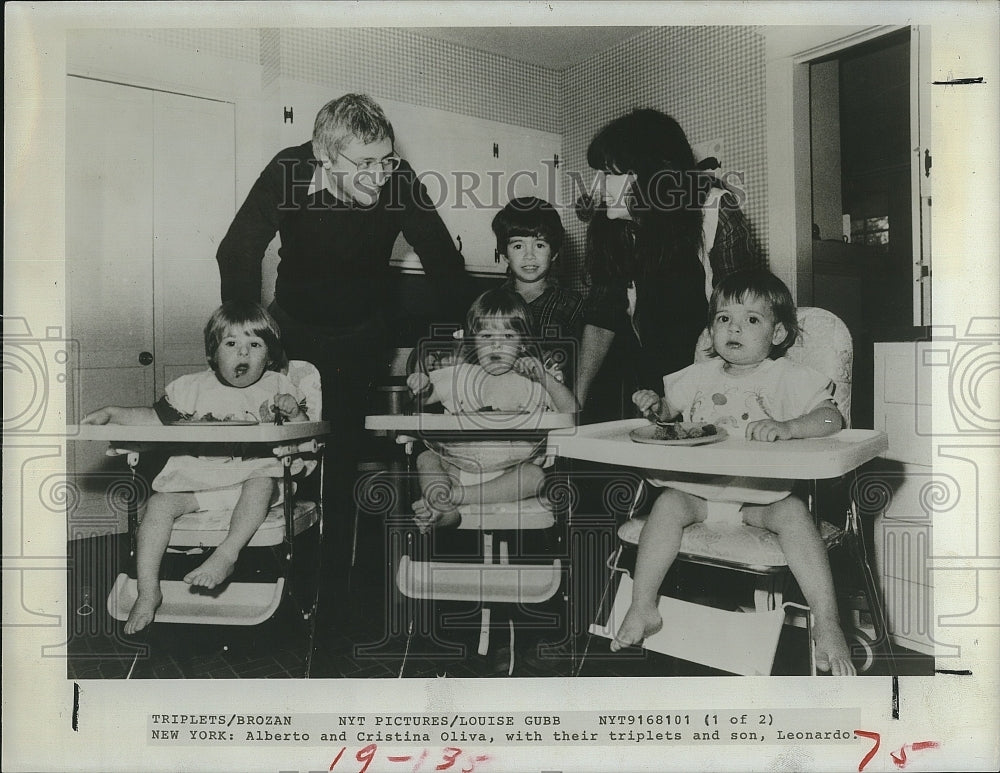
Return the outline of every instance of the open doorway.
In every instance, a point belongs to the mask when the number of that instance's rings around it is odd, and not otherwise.
[[[912,339],[919,327],[930,323],[924,293],[929,293],[929,262],[921,229],[921,182],[919,178],[919,108],[914,70],[916,37],[909,27],[829,54],[809,63],[809,84],[812,216],[812,303],[838,314],[848,326],[855,341],[853,425],[871,428],[874,372],[873,342]]]

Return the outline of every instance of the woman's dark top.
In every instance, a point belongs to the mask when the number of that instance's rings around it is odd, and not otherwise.
[[[584,323],[612,331],[631,340],[620,344],[639,348],[629,359],[635,364],[636,386],[662,392],[662,377],[685,367],[693,362],[695,344],[707,321],[708,304],[705,295],[705,273],[697,254],[682,265],[671,265],[658,277],[635,283],[636,301],[632,320],[628,315],[628,280],[622,279],[617,282],[591,285],[585,305]],[[767,263],[734,196],[727,193],[721,200],[718,226],[709,257],[713,272],[713,285],[738,270],[767,267]]]

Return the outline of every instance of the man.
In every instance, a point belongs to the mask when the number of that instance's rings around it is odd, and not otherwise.
[[[375,372],[388,361],[386,317],[392,303],[390,258],[394,242],[401,232],[417,253],[438,298],[438,317],[444,322],[460,320],[473,293],[462,258],[413,169],[394,152],[394,132],[382,109],[367,95],[347,94],[326,104],[316,115],[312,141],[283,150],[264,168],[235,217],[217,252],[223,301],[235,299],[261,300],[261,260],[276,231],[281,241],[274,301],[269,309],[280,326],[288,358],[308,360],[318,367],[323,381],[324,417],[332,422],[333,437],[327,445],[326,532],[329,546],[347,545],[357,459],[364,439],[363,418]]]

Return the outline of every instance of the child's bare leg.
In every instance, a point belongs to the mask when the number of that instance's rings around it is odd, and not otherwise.
[[[222,583],[232,572],[240,552],[247,544],[265,519],[276,487],[276,482],[273,478],[263,477],[249,479],[243,483],[240,497],[231,516],[229,531],[226,537],[203,563],[184,577],[184,581],[190,584],[211,589]]]
[[[744,516],[748,523],[760,525],[776,534],[791,571],[800,587],[813,615],[813,636],[815,641],[817,667],[834,675],[856,675],[856,669],[850,657],[850,652],[840,624],[835,591],[826,548],[804,503],[794,495],[767,506],[744,508]]]
[[[452,490],[452,501],[457,505],[470,504],[474,505],[516,501],[538,495],[544,480],[544,470],[532,461],[524,462],[496,477],[484,482],[466,485],[453,485]]]
[[[657,632],[662,626],[663,622],[658,610],[659,589],[680,548],[684,527],[706,519],[707,509],[704,499],[669,488],[664,490],[654,504],[640,535],[634,575],[631,605],[610,645],[611,651],[618,651],[624,647],[638,644],[645,638]]]
[[[440,457],[431,451],[425,451],[417,457],[417,466],[420,482],[422,497],[412,504],[414,517],[421,534],[433,528],[455,526],[459,523],[461,516],[452,497],[454,482]]]
[[[137,533],[137,578],[138,594],[124,627],[124,632],[129,635],[136,633],[154,621],[156,611],[162,601],[159,578],[161,562],[168,545],[173,523],[180,515],[197,510],[198,506],[193,495],[185,493],[167,493],[157,492],[150,497]]]

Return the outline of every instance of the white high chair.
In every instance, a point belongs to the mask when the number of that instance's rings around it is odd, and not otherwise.
[[[770,674],[782,625],[796,622],[795,608],[808,609],[797,604],[783,603],[783,587],[791,575],[776,536],[767,530],[743,524],[737,507],[713,509],[710,502],[710,516],[705,522],[688,526],[684,532],[677,561],[736,571],[750,575],[754,581],[753,608],[732,612],[661,595],[658,608],[665,622],[661,631],[643,640],[643,648],[739,674]],[[830,377],[834,384],[834,398],[849,428],[853,351],[850,333],[840,318],[821,308],[804,307],[797,310],[801,335],[785,356]],[[631,603],[632,584],[627,565],[632,563],[645,518],[634,515],[646,482],[640,483],[628,519],[618,530],[620,544],[607,563],[612,572],[605,598],[617,573],[622,575],[607,621],[590,625],[590,634],[613,639]],[[845,542],[863,576],[866,601],[872,614],[877,640],[885,641],[884,615],[865,555],[855,509],[848,506],[843,529],[817,517],[817,526],[828,549]],[[873,657],[867,636],[861,630],[849,632],[866,653],[862,671],[871,666]],[[710,344],[706,330],[698,342],[696,359],[704,359]],[[816,673],[809,617],[804,623],[809,633],[811,671]],[[816,513],[815,489],[807,502],[810,512]],[[706,646],[704,631],[711,631],[711,644]],[[681,618],[683,625],[670,624]]]
[[[245,581],[240,570],[244,555],[230,580],[212,591],[195,588],[179,579],[161,577],[162,603],[156,614],[155,623],[176,623],[253,626],[270,619],[286,595],[292,596],[310,627],[309,658],[312,651],[312,638],[318,599],[318,575],[311,598],[301,599],[294,593],[292,569],[295,563],[295,536],[317,525],[317,558],[322,550],[322,440],[329,431],[328,423],[317,420],[323,407],[319,373],[310,362],[290,361],[288,375],[304,395],[311,415],[316,421],[248,426],[205,425],[141,427],[90,427],[85,435],[103,434],[113,439],[107,455],[125,455],[134,478],[140,453],[160,442],[183,443],[257,443],[268,446],[283,465],[282,501],[271,507],[264,521],[246,547],[280,547],[277,573],[264,581]],[[189,512],[174,522],[167,554],[200,554],[220,544],[227,535],[231,510]],[[117,578],[106,602],[110,615],[125,622],[137,596],[136,578],[123,571]],[[315,502],[296,497],[297,483],[292,480],[292,460],[305,457],[309,460],[299,478],[303,478],[319,466],[319,494]],[[129,503],[130,558],[134,567],[138,515],[135,501]]]
[[[481,605],[478,653],[484,656],[489,650],[492,604],[537,605],[549,601],[562,586],[563,566],[558,555],[548,558],[533,557],[531,562],[516,551],[521,532],[552,530],[557,521],[552,502],[543,497],[531,497],[515,502],[460,506],[461,521],[456,529],[480,532],[482,561],[448,560],[429,554],[429,535],[418,536],[413,529],[407,529],[405,549],[394,575],[397,588],[407,598],[419,600],[473,602]],[[420,413],[408,416],[370,416],[366,422],[368,429],[397,431],[396,442],[404,446],[409,480],[415,480],[415,453],[417,440],[430,445],[447,440],[520,440],[526,437],[544,445],[547,430],[573,427],[576,418],[568,414],[541,413],[526,420],[524,415],[495,413],[455,414]],[[408,369],[420,367],[427,371],[450,364],[454,344],[436,345],[425,344],[415,349]],[[515,626],[508,620],[510,658],[506,674],[513,674]],[[415,630],[415,609],[408,609],[406,653]],[[469,483],[482,481],[481,473],[462,473]],[[402,676],[406,666],[405,653],[398,675]]]

